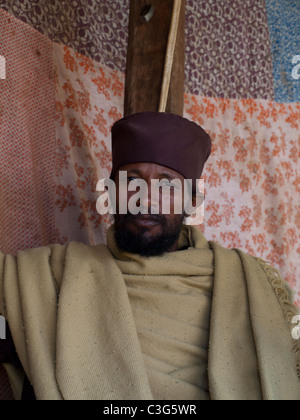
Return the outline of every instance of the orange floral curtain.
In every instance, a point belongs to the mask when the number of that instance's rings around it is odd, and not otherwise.
[[[96,187],[98,180],[109,177],[111,165],[110,128],[123,114],[125,66],[126,62],[129,1],[71,0],[67,2],[34,0],[0,0],[0,56],[5,57],[5,73],[0,71],[0,175],[0,250],[6,253],[14,253],[18,250],[55,243],[81,241],[92,245],[105,242],[107,229],[111,222],[109,216],[101,217],[96,210],[96,202],[99,196]],[[300,40],[298,0],[223,0],[217,1],[187,0],[186,21],[185,116],[202,125],[212,136],[213,151],[204,172],[206,196],[204,224],[199,227],[207,238],[230,248],[238,247],[251,254],[261,257],[277,267],[296,292],[295,301],[300,306],[300,90],[300,76],[297,71]]]

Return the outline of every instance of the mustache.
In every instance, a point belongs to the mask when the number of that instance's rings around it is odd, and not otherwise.
[[[116,221],[120,221],[123,223],[128,221],[145,220],[153,221],[157,223],[159,223],[164,226],[167,225],[167,221],[164,215],[156,214],[145,214],[139,213],[135,215],[130,213],[129,213],[121,215],[116,213],[115,218]]]
[[[165,216],[163,215],[149,214],[145,214],[139,213],[135,215],[130,213],[124,215],[126,220],[138,220],[136,219],[144,220],[148,220],[157,222],[161,222],[161,223],[165,221]]]

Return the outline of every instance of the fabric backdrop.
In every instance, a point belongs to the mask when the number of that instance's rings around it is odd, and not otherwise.
[[[96,214],[96,202],[100,194],[96,190],[97,180],[109,177],[111,164],[110,127],[122,116],[123,108],[129,10],[129,0],[0,0],[0,55],[6,58],[5,76],[1,71],[0,89],[0,250],[6,253],[14,253],[18,250],[54,243],[67,243],[74,240],[94,245],[105,242],[110,219]],[[262,257],[279,269],[296,292],[296,303],[300,306],[300,267],[298,263],[300,249],[300,77],[295,77],[294,57],[300,54],[300,5],[298,0],[187,0],[186,27],[185,116],[202,125],[212,136],[213,152],[204,172],[206,194],[205,219],[200,228],[206,237],[230,248],[237,247],[251,254]],[[6,387],[0,388],[0,396],[9,398]]]

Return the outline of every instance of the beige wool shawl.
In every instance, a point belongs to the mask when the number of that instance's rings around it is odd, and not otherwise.
[[[208,371],[210,394],[212,400],[300,400],[300,388],[299,341],[293,340],[291,320],[298,310],[292,305],[289,289],[277,271],[264,262],[249,256],[238,250],[227,250],[212,242],[208,242],[196,228],[183,227],[179,246],[188,245],[189,249],[166,254],[162,257],[147,258],[124,253],[115,253],[112,227],[108,233],[108,246],[102,245],[92,247],[79,243],[72,243],[66,246],[58,245],[18,252],[17,256],[5,256],[0,253],[0,312],[8,321],[18,353],[26,374],[33,385],[38,400],[153,400],[124,280],[123,273],[135,273],[139,275],[162,273],[174,276],[207,275],[206,256],[213,254],[214,284],[210,328]],[[11,367],[6,366],[17,396],[21,386],[22,375]]]

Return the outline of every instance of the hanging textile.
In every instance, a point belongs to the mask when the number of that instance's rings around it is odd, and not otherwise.
[[[0,0],[0,56],[5,57],[5,74],[0,71],[0,178],[0,250],[5,253],[14,253],[18,250],[54,243],[67,243],[74,240],[90,244],[104,243],[111,220],[96,213],[96,204],[99,194],[96,190],[97,180],[108,177],[111,167],[110,128],[123,112],[125,67],[126,63],[129,1],[57,0],[46,3],[40,0]],[[300,55],[300,12],[297,0],[187,0],[186,23],[185,116],[202,125],[213,138],[213,152],[204,173],[206,194],[205,221],[200,227],[208,240],[212,239],[229,248],[237,248],[266,260],[279,269],[295,291],[295,301],[300,306],[300,172],[300,80],[296,57]]]

